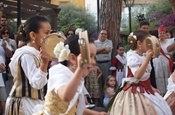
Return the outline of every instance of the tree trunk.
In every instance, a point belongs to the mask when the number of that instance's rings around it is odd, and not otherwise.
[[[122,0],[102,0],[101,3],[100,13],[99,17],[99,21],[100,25],[99,24],[100,29],[106,29],[108,33],[108,39],[112,40],[114,49],[115,49],[118,43],[121,42],[120,35],[120,28],[121,20],[122,4]],[[117,52],[113,52],[114,56],[116,53]],[[115,51],[117,50],[112,50]]]
[[[172,8],[172,10],[175,14],[175,0],[169,0]]]
[[[0,20],[3,14],[3,6],[0,5]]]

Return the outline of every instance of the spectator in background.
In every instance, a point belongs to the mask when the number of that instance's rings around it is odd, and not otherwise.
[[[5,85],[5,83],[3,79],[3,75],[6,69],[5,68],[5,61],[1,55],[0,56],[0,110],[2,114],[3,115],[5,114],[5,104],[7,96]]]
[[[117,50],[117,54],[114,58],[113,56],[112,63],[112,67],[111,65],[110,70],[112,70],[112,76],[113,74],[116,78],[118,84],[119,86],[122,82],[122,80],[125,76],[125,72],[126,58],[124,50],[125,50],[124,45],[120,43],[117,45],[116,52]]]
[[[92,99],[96,106],[98,106],[98,100],[100,97],[100,90],[98,80],[101,76],[102,75],[102,71],[100,70],[98,66],[94,66],[90,71],[87,77],[86,78],[85,87],[86,85],[87,90],[89,93]]]
[[[4,30],[8,29],[7,24],[7,20],[5,16],[2,16],[0,22],[0,33]]]
[[[106,107],[111,99],[114,95],[117,88],[117,83],[115,77],[116,76],[111,75],[110,74],[106,80],[104,87],[105,96],[103,101],[103,105]]]
[[[166,38],[168,39],[172,38],[172,32],[170,31],[166,31]]]
[[[106,80],[109,75],[111,74],[109,68],[110,70],[111,64],[111,55],[113,47],[112,41],[108,39],[107,40],[108,35],[107,30],[103,29],[99,32],[99,36],[97,41],[96,39],[94,42],[97,48],[97,52],[96,59],[97,65],[100,69],[102,72],[102,77],[99,78],[100,91],[101,95],[101,104],[103,99],[104,93],[103,87]]]
[[[71,36],[71,35],[75,35],[75,30],[73,29],[68,29],[65,35],[66,35],[67,38]]]

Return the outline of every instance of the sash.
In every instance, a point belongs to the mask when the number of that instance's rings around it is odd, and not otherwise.
[[[124,55],[123,58],[119,55],[116,56],[116,57],[124,66],[126,63],[126,59]]]
[[[171,73],[173,70],[173,61],[170,56],[169,58],[165,53],[161,47],[160,50],[161,54],[167,58],[169,62],[169,67]]]

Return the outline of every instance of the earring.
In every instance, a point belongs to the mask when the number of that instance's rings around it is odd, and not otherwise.
[[[32,40],[33,45],[35,42],[35,40]]]

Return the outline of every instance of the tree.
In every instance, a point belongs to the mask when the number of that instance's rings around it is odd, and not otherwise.
[[[88,30],[89,35],[91,35],[96,31],[97,27],[96,21],[94,16],[89,13],[88,11],[83,9],[79,7],[77,7],[72,4],[62,4],[64,5],[60,5],[61,10],[59,14],[58,15],[58,26],[59,30],[64,31],[62,32],[67,32],[65,31],[69,29],[67,28],[71,28],[75,29],[79,28],[83,28],[87,30]]]
[[[109,39],[111,39],[113,43],[114,48],[116,48],[116,46],[120,41],[121,43],[120,34],[120,28],[121,20],[122,4],[122,0],[102,0],[101,3],[101,7],[100,11],[99,20],[100,26],[99,24],[100,29],[106,29],[108,31],[108,35]]]
[[[175,0],[169,0],[173,11],[175,14]]]

